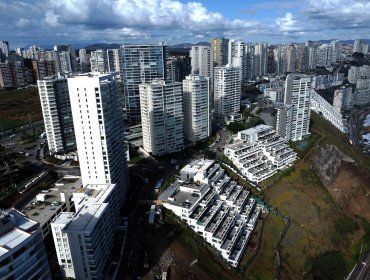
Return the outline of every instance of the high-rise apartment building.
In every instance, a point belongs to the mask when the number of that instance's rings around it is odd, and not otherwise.
[[[309,44],[308,49],[308,69],[316,69],[318,57],[317,50],[317,46],[316,46],[313,44]]]
[[[207,77],[191,75],[186,77],[183,81],[183,99],[184,121],[184,134],[186,139],[193,143],[208,137],[211,135],[211,118],[210,85],[210,79]]]
[[[353,92],[352,87],[341,87],[341,88],[334,91],[334,93],[333,106],[336,111],[340,113],[353,107],[354,103],[354,96]]]
[[[140,99],[139,86],[140,84],[149,83],[154,79],[166,79],[166,58],[167,46],[162,43],[158,45],[125,45],[121,46],[121,73],[123,76],[125,107],[129,122],[136,123],[140,122],[141,111],[140,110]]]
[[[290,137],[290,141],[298,141],[303,139],[309,135],[310,111],[310,97],[312,77],[307,75],[303,75],[289,74],[286,79],[284,101],[285,105],[293,105],[292,112],[291,139]]]
[[[172,56],[167,58],[166,63],[167,81],[178,82],[182,82],[185,78],[186,76],[191,74],[191,61],[190,56],[186,55],[178,55],[176,56]],[[213,70],[212,68],[212,72],[213,74]]]
[[[103,73],[107,71],[108,71],[108,65],[107,56],[107,52],[101,49],[94,51],[91,52],[90,60],[91,70],[93,72],[99,72]]]
[[[124,139],[123,114],[119,98],[118,77],[113,74],[83,74],[68,78],[68,85],[80,165],[83,188],[77,189],[73,196],[76,212],[61,212],[51,224],[59,265],[65,277],[72,277],[78,279],[103,279],[107,272],[109,258],[111,254],[114,242],[114,234],[119,221],[119,212],[124,201],[128,185],[126,150]]]
[[[287,55],[287,46],[285,45],[278,45],[274,52],[275,70],[277,74],[284,74],[286,71],[287,73],[287,59],[286,61]]]
[[[219,116],[226,116],[230,114],[235,113],[240,111],[241,87],[241,67],[231,67],[227,65],[225,66],[214,67],[214,113]]]
[[[68,78],[68,85],[74,126],[81,173],[83,185],[92,184],[107,184],[114,183],[125,193],[127,186],[125,180],[126,172],[126,147],[124,141],[123,113],[120,104],[119,78],[112,74],[100,74],[96,73],[73,76]]]
[[[28,81],[23,61],[13,61],[7,60],[6,62],[2,63],[0,63],[0,87],[9,88],[16,88],[27,85]]]
[[[283,138],[286,142],[290,141],[291,137],[291,133],[292,117],[293,105],[291,105],[280,103],[275,103],[274,107],[277,111],[276,124],[276,129],[275,129],[278,135]]]
[[[139,87],[140,91],[141,114],[143,137],[143,146],[146,151],[154,155],[163,155],[167,153],[171,153],[181,151],[184,142],[183,138],[184,128],[183,124],[184,120],[182,84],[178,82],[171,83],[167,83],[163,80],[153,80],[152,82],[140,85]]]
[[[54,154],[67,153],[71,151],[75,151],[76,149],[75,133],[73,123],[67,80],[67,76],[63,76],[59,74],[58,76],[51,76],[37,81],[39,92],[40,101],[42,109],[45,129],[50,154]]]
[[[364,43],[364,41],[359,39],[355,39],[357,40],[354,40],[353,49],[353,53],[357,52],[360,53],[367,53],[368,51],[368,45]]]
[[[292,44],[290,44],[287,49],[286,55],[287,67],[287,72],[294,73],[296,70],[296,56],[297,58],[296,47]]]
[[[41,228],[38,223],[28,218],[23,214],[14,209],[10,209],[5,211],[0,211],[0,279],[32,279],[49,280],[51,277],[47,257],[45,250]]]
[[[0,63],[5,61],[9,54],[9,43],[6,41],[0,41]]]
[[[72,69],[68,71],[71,72],[77,72],[77,65],[76,54],[75,49],[73,45],[54,45],[54,50],[60,53],[64,52],[68,52],[69,53],[70,63],[70,67]]]
[[[338,58],[339,60],[340,54],[340,40],[332,40],[330,43],[332,50],[332,62],[335,63]]]
[[[242,70],[242,80],[246,79],[245,78],[245,71],[246,73],[245,64],[245,42],[241,41],[231,40],[229,40],[228,45],[228,64],[233,67],[240,67]]]
[[[194,75],[198,75],[213,78],[213,53],[210,47],[206,46],[192,46],[191,51],[190,49],[191,67],[191,74]]]
[[[228,60],[228,41],[230,40],[223,38],[215,38],[211,40],[211,49],[213,50],[213,54],[214,62],[216,66],[222,66],[227,64]]]
[[[317,60],[317,65],[322,66],[331,66],[332,62],[333,55],[332,54],[332,46],[327,44],[324,44],[320,46],[319,45],[317,55],[318,53]]]
[[[297,66],[296,69],[302,72],[307,71],[309,68],[309,52],[308,47],[302,44],[301,44],[297,46]]]
[[[70,73],[72,72],[72,68],[71,53],[67,51],[63,51],[59,53],[60,67],[60,72],[63,73]]]
[[[255,49],[254,44],[246,44],[245,48],[245,52],[244,56],[245,60],[245,78],[248,80],[253,80],[255,77],[254,71],[255,65],[254,67]]]
[[[107,71],[112,72],[119,72],[121,71],[120,60],[121,58],[121,54],[120,49],[108,49],[107,52]]]
[[[80,49],[79,51],[79,55],[80,69],[81,73],[86,73],[90,71],[90,59],[86,51],[86,49]]]
[[[76,190],[72,198],[75,202],[76,212],[62,212],[55,218],[51,224],[51,228],[55,245],[59,267],[64,278],[69,278],[85,280],[96,279],[103,279],[107,272],[109,264],[108,262],[114,245],[114,235],[117,224],[118,217],[117,207],[120,203],[121,197],[117,196],[118,188],[115,184],[109,184],[99,185],[95,184],[85,186]]]
[[[255,70],[254,68],[255,76],[261,76],[267,74],[267,44],[265,43],[257,43],[259,44],[255,44],[255,55],[254,62]]]
[[[40,80],[45,78],[45,77],[54,75],[56,74],[56,70],[54,61],[50,60],[42,60],[36,61],[38,60],[33,60],[32,63],[33,68],[35,77],[36,80]]]

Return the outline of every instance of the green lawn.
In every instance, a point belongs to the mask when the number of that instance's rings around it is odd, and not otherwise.
[[[4,90],[0,91],[0,130],[7,130],[15,128],[29,123],[29,120],[33,121],[37,121],[42,120],[42,114],[40,102],[37,88],[27,88],[29,89],[13,90]]]

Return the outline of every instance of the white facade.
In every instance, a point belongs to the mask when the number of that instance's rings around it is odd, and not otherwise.
[[[72,66],[71,57],[71,53],[67,51],[63,51],[59,53],[60,67],[60,72],[63,73],[68,73],[72,72]]]
[[[42,108],[44,124],[48,143],[49,151],[51,154],[56,153],[67,153],[76,149],[75,133],[74,131],[72,115],[67,80],[67,76],[60,76],[49,77],[37,81],[41,106]]]
[[[14,209],[10,209],[6,211],[0,211],[0,279],[34,279],[47,280],[51,279],[47,257],[44,246],[42,234],[40,225],[36,222],[28,218],[21,213]]]
[[[258,183],[272,176],[280,170],[291,166],[294,161],[297,157],[295,152],[286,144],[284,139],[280,137],[272,127],[265,125],[258,125],[256,127],[238,132],[233,144],[226,145],[225,154],[241,172],[245,176],[252,182]]]
[[[357,79],[356,87],[354,93],[354,105],[361,106],[365,106],[369,104],[370,102],[370,79],[359,79],[358,81]]]
[[[245,42],[241,41],[231,40],[229,40],[228,45],[228,64],[233,67],[240,67],[242,70],[242,80],[244,80],[246,75],[245,62],[245,46],[246,48]]]
[[[216,115],[226,116],[240,111],[241,87],[241,76],[242,72],[240,67],[231,67],[227,65],[226,66],[216,67],[214,69],[214,111]]]
[[[209,137],[211,134],[211,115],[210,102],[210,79],[206,77],[190,75],[186,77],[183,81],[183,92],[184,126],[184,134],[187,139],[194,143],[205,138]]]
[[[120,103],[120,94],[118,86],[118,78],[112,74],[101,74],[95,73],[91,74],[79,75],[68,78],[68,85],[72,110],[73,120],[80,165],[81,175],[83,185],[92,184],[108,184],[112,183],[116,184],[121,192],[122,200],[127,188],[127,176],[126,147],[124,141],[124,130],[123,115]]]
[[[123,113],[120,104],[118,84],[118,78],[113,74],[91,74],[79,75],[68,78],[68,85],[80,164],[83,187],[76,190],[72,198],[77,212],[62,212],[55,219],[51,225],[53,236],[58,258],[59,265],[65,277],[72,277],[78,279],[103,279],[113,245],[114,232],[119,221],[119,215],[128,186],[126,151],[124,140]]]
[[[322,66],[330,66],[332,63],[332,59],[333,57],[332,52],[333,54],[332,46],[327,44],[322,44],[324,45],[319,46],[317,52],[318,55],[317,60],[317,65]]]
[[[100,50],[93,51],[91,52],[90,61],[91,68],[91,72],[104,72],[108,71],[108,64],[107,55],[106,51],[99,49]]]
[[[335,90],[334,94],[333,105],[334,109],[338,112],[340,113],[353,107],[354,103],[354,97],[352,89],[352,87],[342,87],[339,89]]]
[[[284,103],[288,105],[293,105],[292,114],[291,141],[297,141],[301,140],[309,135],[310,111],[310,98],[312,77],[305,75],[292,75],[287,76],[285,88]]]
[[[191,51],[190,49],[191,67],[191,74],[193,75],[197,75],[207,77],[213,79],[213,61],[214,61],[212,48],[208,46],[192,46]]]
[[[186,180],[178,180],[163,193],[160,198],[163,202],[164,207],[171,210],[184,221],[207,242],[211,244],[231,266],[237,267],[259,218],[262,209],[256,205],[256,201],[250,197],[250,193],[230,178],[220,166],[213,161],[200,159],[192,162],[187,165],[180,171],[181,177]],[[193,182],[187,181],[193,178]]]
[[[351,67],[348,71],[348,81],[353,84],[356,84],[357,80],[361,79],[365,79],[370,78],[370,66],[368,65],[364,65],[360,67],[355,66],[351,66]]]
[[[120,59],[121,61],[121,53],[120,49],[108,49],[107,52],[107,71],[110,72],[120,72],[121,70]]]
[[[183,124],[184,120],[182,84],[178,82],[172,83],[168,83],[163,80],[153,80],[151,83],[139,85],[140,93],[141,115],[143,136],[143,146],[146,151],[155,155],[162,155],[169,153],[181,151],[184,142],[183,135]]]
[[[339,112],[329,103],[326,100],[313,90],[312,89],[311,96],[311,109],[320,114],[333,125],[337,128],[342,132],[346,132],[346,128],[343,121],[343,117],[341,113]]]
[[[118,214],[115,209],[116,205],[121,204],[117,195],[117,186],[113,184],[107,184],[105,185],[88,185],[83,188],[77,189],[73,196],[73,201],[75,202],[76,212],[62,212],[52,222],[51,227],[58,260],[63,277],[69,277],[77,279],[104,279],[104,270],[107,265],[113,245],[113,240]]]

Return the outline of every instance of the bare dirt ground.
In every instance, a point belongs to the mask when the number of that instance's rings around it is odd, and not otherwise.
[[[357,167],[351,164],[343,163],[342,164],[337,176],[332,184],[327,187],[330,193],[339,206],[347,210],[352,213],[366,218],[369,223],[370,221],[370,211],[364,211],[364,209],[370,209],[370,176],[366,176],[364,173],[359,171]]]

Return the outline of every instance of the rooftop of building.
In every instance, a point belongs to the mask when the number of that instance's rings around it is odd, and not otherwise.
[[[26,217],[26,216],[14,209],[8,209],[10,210],[1,211],[0,214],[0,257],[16,247],[32,235],[39,225],[38,223]]]
[[[189,163],[181,169],[180,173],[187,173],[194,174],[199,172],[203,172],[207,170],[208,168],[214,164],[214,161],[212,160],[203,159],[199,159]]]
[[[267,125],[262,124],[258,125],[254,127],[244,130],[243,130],[238,133],[242,134],[246,134],[251,135],[253,134],[262,132],[266,130],[271,130],[269,129],[273,128]]]
[[[43,225],[49,221],[59,210],[62,206],[64,202],[61,197],[61,193],[66,193],[67,197],[72,196],[72,193],[82,187],[82,181],[80,177],[69,176],[65,176],[56,182],[54,186],[47,190],[41,191],[35,195],[31,201],[22,208],[20,209],[22,213]]]
[[[108,203],[94,203],[90,204],[85,204],[78,212],[74,214],[73,219],[68,218],[68,212],[66,217],[61,217],[64,219],[71,220],[71,222],[67,224],[63,231],[67,231],[65,232],[72,231],[84,231],[91,232],[95,227],[101,216],[105,210],[108,206]],[[59,220],[56,220],[55,223],[59,223]],[[60,213],[63,214],[65,213]]]
[[[80,204],[103,203],[109,195],[113,189],[115,185],[113,184],[104,184],[94,185],[90,184],[82,188],[77,189],[73,194],[73,198],[76,199],[80,198],[81,200],[77,203]]]

